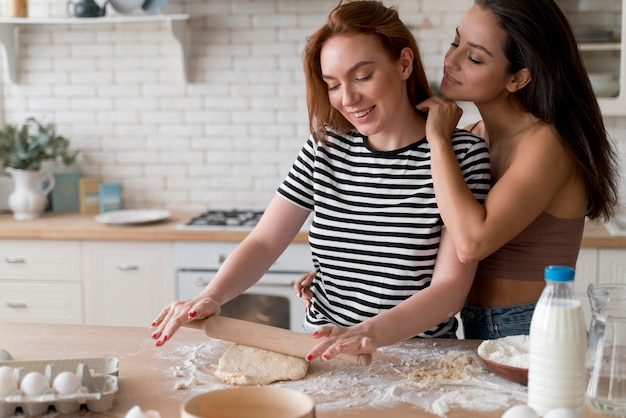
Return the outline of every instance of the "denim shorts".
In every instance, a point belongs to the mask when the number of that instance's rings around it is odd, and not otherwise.
[[[461,312],[461,317],[464,330],[464,335],[466,339],[493,339],[515,335],[528,335],[530,330],[530,324],[536,303],[523,304],[503,307],[491,308],[465,305]]]

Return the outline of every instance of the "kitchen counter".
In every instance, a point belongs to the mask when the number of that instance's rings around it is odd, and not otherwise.
[[[41,218],[31,221],[14,221],[12,214],[0,214],[0,239],[49,239],[72,240],[159,241],[214,241],[239,242],[249,233],[245,231],[223,230],[181,230],[176,227],[199,214],[195,212],[173,212],[171,217],[166,221],[149,224],[126,226],[109,225],[96,222],[92,215],[54,213],[46,212]],[[588,222],[585,227],[585,231],[581,247],[626,248],[626,236],[611,236],[602,225],[592,222]],[[306,232],[301,232],[295,237],[294,242],[303,243],[309,242]]]
[[[479,342],[471,340],[412,340],[377,351],[369,368],[335,360],[328,362],[312,362],[308,375],[302,381],[273,384],[293,388],[306,393],[314,399],[318,418],[352,417],[369,418],[376,417],[413,418],[446,416],[450,418],[464,417],[485,418],[499,418],[508,407],[525,402],[526,387],[504,380],[486,371],[478,362],[471,377],[441,377],[436,374],[446,356],[474,355]],[[212,375],[218,359],[230,343],[209,338],[197,329],[183,328],[164,347],[156,348],[149,337],[150,331],[146,328],[14,323],[0,323],[1,346],[17,360],[46,360],[108,356],[119,358],[119,388],[115,395],[113,408],[101,413],[83,411],[62,416],[67,418],[82,417],[122,418],[133,406],[138,405],[144,410],[158,410],[163,418],[179,418],[179,408],[184,400],[197,394],[226,387]],[[586,417],[600,417],[587,411]]]
[[[97,222],[94,215],[82,215],[74,213],[56,213],[46,212],[38,219],[31,221],[14,221],[12,214],[0,214],[0,239],[49,239],[72,240],[104,240],[127,241],[214,241],[239,242],[250,232],[243,230],[184,230],[176,229],[178,225],[183,224],[199,214],[198,212],[172,212],[172,216],[165,221],[146,224],[124,225],[111,225]],[[308,242],[307,233],[299,233],[293,242]]]

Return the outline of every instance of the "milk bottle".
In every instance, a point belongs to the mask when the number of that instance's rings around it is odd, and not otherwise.
[[[583,416],[586,380],[585,371],[585,362],[587,338],[582,307],[574,289],[574,269],[566,266],[550,266],[545,269],[546,285],[538,301],[531,321],[529,342],[528,405],[542,417],[551,409],[564,407],[575,410],[579,418]]]

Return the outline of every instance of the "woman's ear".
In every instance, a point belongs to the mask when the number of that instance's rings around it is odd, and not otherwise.
[[[507,89],[512,93],[514,93],[520,90],[530,83],[532,79],[531,73],[527,68],[523,68],[514,74],[510,80],[507,85]]]
[[[409,78],[412,72],[413,68],[413,64],[414,56],[413,51],[409,47],[405,47],[401,52],[399,61],[402,77],[405,80]]]

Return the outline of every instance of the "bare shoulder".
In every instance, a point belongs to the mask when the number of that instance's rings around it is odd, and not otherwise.
[[[533,165],[539,164],[554,169],[555,165],[563,167],[568,167],[574,164],[574,160],[564,145],[561,137],[553,125],[538,123],[525,131],[519,139],[514,158],[523,161],[525,165],[533,161]]]

